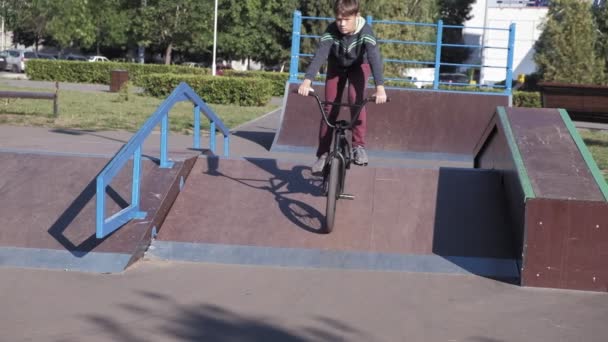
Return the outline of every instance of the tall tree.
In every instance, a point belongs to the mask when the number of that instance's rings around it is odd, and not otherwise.
[[[48,24],[49,33],[62,49],[72,46],[85,47],[90,47],[95,41],[95,28],[92,17],[93,15],[87,5],[88,0],[51,0],[50,7],[54,14]]]
[[[472,5],[477,0],[438,0],[438,4],[440,12],[440,16],[445,25],[449,25],[462,26],[468,20],[472,18],[471,13]],[[442,62],[459,64],[465,62],[471,53],[470,49],[463,47],[443,47],[441,52]],[[442,43],[447,44],[464,44],[463,28],[448,28],[443,30]],[[446,66],[441,68],[449,71],[455,69],[455,67]]]
[[[597,30],[591,10],[591,4],[584,0],[554,0],[550,3],[547,17],[542,34],[535,45],[536,53],[534,58],[541,78],[546,81],[564,82],[578,84],[594,84],[601,83],[604,79],[603,62],[598,58],[595,48],[595,42],[597,38]]]
[[[604,3],[598,3],[594,8],[595,18],[598,30],[598,39],[596,42],[596,50],[599,57],[603,56],[604,68],[606,78],[603,83],[608,83],[608,17],[608,4]]]
[[[95,46],[97,55],[100,55],[100,51],[101,47],[111,47],[123,45],[127,43],[127,33],[129,25],[129,20],[128,13],[123,6],[122,0],[96,0],[88,2],[89,10],[92,15],[92,22],[95,28]]]
[[[268,64],[280,62],[287,59],[290,44],[292,15],[296,5],[296,0],[252,0],[244,2],[239,0],[222,1],[221,14],[222,25],[220,29],[218,41],[222,54],[231,58],[244,59],[249,61],[253,59]]]
[[[13,31],[15,43],[22,44],[26,46],[34,45],[37,52],[39,46],[48,35],[48,24],[55,14],[50,0],[27,0],[25,1],[4,1],[6,14],[9,19],[9,28]]]
[[[147,7],[138,9],[140,16],[135,24],[142,27],[136,31],[141,43],[155,45],[163,50],[165,64],[171,64],[173,51],[178,50],[187,49],[193,46],[202,46],[205,39],[209,37],[209,33],[213,17],[213,3],[209,1],[187,0],[148,0]]]

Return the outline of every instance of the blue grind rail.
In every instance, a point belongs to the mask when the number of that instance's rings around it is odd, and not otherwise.
[[[99,174],[96,180],[96,238],[100,239],[104,238],[133,219],[144,219],[147,213],[140,211],[140,193],[142,146],[145,140],[160,122],[161,129],[160,168],[172,168],[174,163],[168,159],[168,139],[169,113],[175,104],[185,101],[191,102],[194,106],[194,124],[193,145],[194,149],[200,149],[200,118],[201,110],[210,121],[210,150],[215,154],[216,128],[224,134],[224,155],[229,156],[229,138],[230,134],[228,129],[219,118],[195,92],[188,84],[181,82],[165,100],[132,138],[120,150]],[[105,192],[107,187],[118,173],[122,170],[131,157],[133,158],[132,190],[130,206],[105,219]]]
[[[432,84],[432,88],[420,90],[431,90],[438,91],[441,85],[471,86],[470,84],[441,82],[439,76],[441,66],[465,67],[470,68],[492,68],[505,70],[505,86],[489,86],[489,88],[501,89],[502,93],[482,93],[489,95],[501,94],[511,96],[512,92],[514,47],[516,26],[513,22],[508,28],[474,27],[470,29],[480,29],[490,31],[509,31],[508,46],[498,46],[463,44],[452,44],[442,43],[444,29],[463,29],[468,27],[457,25],[446,25],[440,20],[436,23],[424,23],[383,20],[374,20],[372,16],[367,16],[366,20],[370,25],[377,24],[434,27],[436,31],[436,42],[429,42],[398,40],[384,40],[379,37],[378,41],[383,44],[421,45],[428,46],[435,46],[435,56],[434,61],[424,61],[389,59],[384,59],[385,63],[415,64],[424,65],[434,65],[435,72],[433,80],[417,80],[420,82]],[[488,49],[507,50],[507,58],[504,65],[464,64],[441,62],[441,52],[443,47],[455,48]],[[300,57],[312,57],[312,54],[301,53],[301,39],[319,39],[319,35],[306,35],[301,32],[303,20],[331,21],[335,18],[303,16],[301,12],[296,10],[293,15],[292,40],[289,83],[300,83],[299,77],[304,76],[299,71],[299,63]],[[410,81],[404,78],[390,78],[396,81]],[[457,89],[456,92],[471,92],[467,90]],[[483,85],[475,85],[476,88]]]

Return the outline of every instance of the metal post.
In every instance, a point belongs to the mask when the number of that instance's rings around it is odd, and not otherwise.
[[[194,129],[193,135],[194,139],[193,144],[193,148],[196,149],[200,149],[201,145],[200,144],[200,107],[195,105],[194,110],[194,126],[193,131]]]
[[[173,165],[173,163],[168,161],[167,151],[168,147],[168,125],[169,127],[168,113],[163,113],[165,114],[161,122],[161,155],[160,168],[171,168]]]
[[[366,21],[368,25],[372,26],[373,18],[373,16],[369,15],[366,17]]]
[[[215,155],[216,149],[216,124],[214,121],[210,121],[210,133],[209,131],[210,138],[209,136],[210,142],[210,149]]]
[[[225,135],[224,138],[224,156],[226,157],[230,156],[229,155],[230,144],[229,135]]]
[[[512,91],[513,67],[514,52],[515,34],[515,23],[512,23],[509,27],[509,37],[508,54],[507,58],[506,79],[506,84],[505,93],[510,96]]]
[[[301,11],[294,11],[292,33],[292,43],[291,52],[290,71],[290,75],[289,82],[296,82],[298,77],[299,60],[300,46],[301,32],[302,16]]]
[[[443,30],[443,21],[439,19],[437,26],[436,50],[435,55],[435,72],[433,84],[433,89],[439,89],[439,81],[441,61],[442,34]]]
[[[133,167],[132,190],[132,194],[131,205],[137,209],[135,210],[139,210],[140,194],[140,189],[141,167],[141,145],[139,145],[135,151],[133,157]]]
[[[214,15],[214,31],[213,46],[212,75],[215,76],[216,74],[216,53],[217,47],[216,49],[217,41],[217,27],[218,7],[218,0],[215,0]]]
[[[105,182],[102,177],[98,177],[96,183],[96,238],[103,238],[104,234],[103,229],[104,225],[105,205]]]

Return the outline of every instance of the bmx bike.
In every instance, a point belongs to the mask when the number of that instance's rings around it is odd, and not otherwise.
[[[337,199],[343,199],[354,200],[354,195],[344,193],[344,188],[346,176],[346,170],[350,169],[350,166],[353,161],[351,146],[346,136],[346,132],[354,127],[358,123],[358,119],[361,111],[368,102],[375,102],[375,97],[368,97],[358,104],[350,104],[339,102],[335,102],[321,101],[318,95],[311,91],[308,95],[315,98],[322,114],[323,119],[328,126],[333,129],[334,135],[331,148],[328,154],[324,168],[322,172],[323,180],[323,193],[327,197],[326,208],[326,223],[323,229],[323,233],[332,233],[334,226]],[[330,121],[323,107],[326,103],[334,106],[355,108],[356,112],[351,121],[343,120]],[[387,98],[387,102],[391,100]]]

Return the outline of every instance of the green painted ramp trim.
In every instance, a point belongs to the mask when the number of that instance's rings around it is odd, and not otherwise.
[[[515,162],[517,170],[521,185],[524,192],[525,200],[535,198],[536,196],[534,191],[521,155],[520,151],[518,147],[509,121],[504,107],[500,106],[497,109],[497,113],[505,131],[505,136]]]
[[[595,180],[606,201],[608,201],[608,185],[605,180],[595,161],[583,140],[578,132],[569,115],[565,109],[558,109],[561,116],[572,138],[576,144],[589,169]]]

